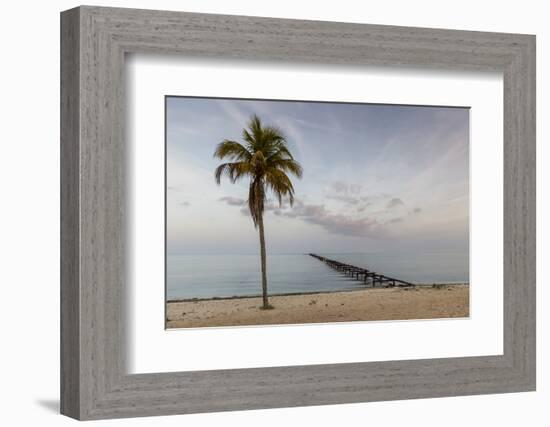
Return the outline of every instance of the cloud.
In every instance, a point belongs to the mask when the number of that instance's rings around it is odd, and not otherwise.
[[[242,104],[237,101],[231,100],[227,100],[218,99],[214,100],[218,106],[225,114],[228,117],[241,127],[248,122],[250,118],[246,111],[242,108]]]
[[[268,199],[265,204],[265,212],[273,212],[275,216],[298,220],[321,227],[330,233],[346,236],[378,238],[388,237],[388,225],[403,222],[403,217],[382,220],[372,214],[368,215],[363,214],[372,204],[371,200],[378,200],[388,198],[387,194],[381,195],[364,196],[358,195],[354,196],[342,194],[331,194],[326,198],[340,201],[348,205],[356,205],[354,210],[347,209],[343,212],[333,210],[323,203],[307,203],[302,199],[295,199],[293,207],[285,199],[280,206],[277,200]],[[242,215],[251,216],[246,199],[228,196],[217,199],[229,206],[239,207]],[[351,187],[345,183],[339,181],[332,184],[332,188],[343,193],[362,191],[358,186]],[[405,204],[398,198],[391,198],[388,203],[388,208],[398,207]]]
[[[322,226],[324,228],[331,233],[357,237],[382,237],[385,233],[385,231],[381,225],[375,220],[368,218],[355,218],[345,215],[328,213],[318,216],[313,216],[305,218],[305,221]]]
[[[241,206],[245,204],[246,202],[247,201],[241,198],[226,196],[218,199],[219,201],[224,202],[228,205],[231,206]]]
[[[362,205],[356,208],[357,212],[363,212],[372,204],[370,203],[366,203]]]
[[[390,198],[390,194],[386,193],[379,193],[377,194],[372,194],[360,197],[361,200],[367,202],[372,202]]]
[[[292,208],[288,211],[283,213],[286,216],[292,218],[305,217],[309,217],[323,214],[327,211],[324,204],[314,205],[316,204],[306,204],[300,199],[296,199],[294,204]]]
[[[354,206],[358,206],[357,212],[363,212],[366,208],[374,203],[378,203],[385,199],[389,199],[390,195],[386,193],[364,194],[364,186],[360,184],[350,183],[339,180],[330,183],[327,190],[325,192],[325,199],[332,200],[343,203],[346,205]]]
[[[388,209],[392,209],[404,205],[404,202],[399,198],[393,198],[389,200],[386,206]]]
[[[356,205],[360,203],[360,198],[355,197],[351,196],[341,195],[330,195],[330,194],[325,197],[328,199],[330,199],[343,202],[344,203],[352,205]]]
[[[266,211],[275,211],[283,209],[290,207],[290,203],[288,199],[282,199],[282,203],[280,205],[278,201],[279,200],[276,200],[268,199],[265,204],[265,207],[264,207]]]
[[[300,199],[295,199],[294,205],[291,207],[288,202],[283,201],[283,205],[279,206],[278,202],[271,200],[266,201],[265,211],[272,211],[275,216],[301,220],[310,224],[321,226],[330,233],[356,237],[383,237],[386,233],[385,228],[375,219],[367,217],[362,217],[358,218],[348,215],[336,213],[330,210],[323,204],[309,204],[305,203]],[[219,200],[226,202],[229,206],[240,206],[240,212],[246,216],[250,216],[250,212],[243,199],[229,197],[225,197]]]
[[[356,237],[381,237],[385,235],[386,231],[380,223],[375,219],[367,217],[362,217],[358,218],[348,215],[335,213],[327,209],[324,204],[307,204],[297,198],[293,207],[287,210],[280,210],[275,212],[276,215],[299,219],[311,224],[318,225],[322,227],[330,233]]]
[[[285,208],[289,207],[289,203],[287,200],[283,200],[280,206],[278,202],[268,198],[264,205],[264,211],[267,212],[271,211],[275,213],[273,214],[279,215]],[[250,216],[250,213],[248,205],[244,200],[242,206],[240,210],[242,214],[246,216]]]
[[[330,189],[334,192],[345,195],[358,194],[361,192],[362,188],[361,184],[349,184],[345,182],[341,181],[335,181],[330,184]]]
[[[328,191],[325,197],[328,199],[338,201],[350,205],[357,205],[363,200],[364,196],[360,198],[360,194],[362,190],[362,186],[359,184],[350,184],[343,181],[333,181],[329,186]]]

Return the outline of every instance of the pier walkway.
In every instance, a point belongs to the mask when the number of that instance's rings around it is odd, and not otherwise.
[[[371,282],[373,287],[375,287],[377,283],[381,286],[388,287],[392,287],[396,286],[401,287],[414,287],[415,284],[399,279],[391,277],[363,268],[344,263],[321,256],[316,254],[310,253],[310,256],[319,260],[328,266],[348,276],[364,283]]]

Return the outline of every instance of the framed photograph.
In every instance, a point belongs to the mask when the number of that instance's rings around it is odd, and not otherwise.
[[[469,108],[403,105],[166,96],[166,327],[171,328],[313,323],[469,317]]]
[[[82,6],[61,13],[61,412],[81,420],[527,391],[535,390],[535,36]]]

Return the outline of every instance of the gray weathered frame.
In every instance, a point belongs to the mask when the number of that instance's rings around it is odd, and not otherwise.
[[[535,36],[525,35],[262,18],[83,6],[61,13],[61,413],[79,419],[93,419],[300,406],[489,393],[528,391],[535,389]],[[187,372],[127,375],[125,368],[124,288],[126,273],[124,94],[124,57],[129,52],[169,53],[195,57],[237,58],[351,65],[364,64],[429,67],[456,70],[487,70],[503,72],[504,80],[504,354],[493,356]]]

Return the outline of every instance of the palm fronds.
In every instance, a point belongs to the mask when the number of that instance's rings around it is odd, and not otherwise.
[[[242,132],[244,144],[230,140],[225,140],[218,144],[214,153],[214,157],[229,161],[219,165],[215,171],[215,180],[219,185],[224,175],[233,183],[242,178],[248,177],[250,181],[248,204],[254,224],[257,228],[259,218],[263,216],[267,191],[271,191],[278,200],[281,206],[283,199],[288,199],[292,206],[294,199],[294,188],[289,175],[301,178],[303,174],[302,166],[293,157],[288,147],[286,139],[282,131],[274,126],[263,126],[261,120],[257,115],[253,115],[247,126]]]

